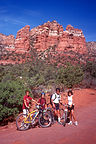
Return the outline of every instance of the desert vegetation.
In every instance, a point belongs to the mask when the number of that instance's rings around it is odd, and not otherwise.
[[[1,64],[0,69],[0,94],[1,92],[0,99],[0,121],[2,121],[10,116],[12,116],[12,118],[15,118],[16,114],[18,114],[22,109],[23,97],[26,89],[29,89],[30,91],[31,92],[32,90],[32,88],[37,87],[41,85],[46,87],[47,88],[50,84],[50,86],[54,84],[55,85],[62,85],[65,87],[71,87],[80,83],[83,79],[83,71],[81,67],[79,66],[73,66],[68,63],[65,64],[65,68],[64,66],[57,67],[57,66],[46,63],[46,62],[39,59],[34,62],[27,62],[23,64],[10,65],[2,66]],[[32,97],[33,96],[35,96],[31,94],[33,93],[30,93]]]
[[[87,78],[91,77],[91,80],[95,78],[96,78],[96,66],[95,62],[91,62],[89,61],[84,65],[77,64],[73,65],[67,61],[62,61],[62,64],[61,61],[62,59],[59,58],[60,62],[56,60],[56,63],[55,61],[51,61],[50,63],[50,55],[51,57],[50,53],[48,58],[44,57],[42,60],[42,56],[40,57],[37,52],[34,48],[33,46],[34,46],[32,42],[31,44],[31,48],[29,56],[26,60],[26,62],[21,64],[9,65],[0,65],[0,121],[1,123],[6,119],[10,117],[11,117],[13,121],[14,119],[19,112],[22,111],[23,95],[24,97],[25,91],[27,88],[30,92],[30,95],[33,97],[37,96],[35,94],[34,96],[33,90],[34,88],[38,88],[38,90],[40,86],[47,89],[52,88],[53,84],[56,88],[56,86],[59,86],[63,88],[68,88],[82,85],[82,81],[84,81],[84,79],[89,79]],[[88,83],[88,85],[92,85],[92,83]],[[41,90],[42,92],[42,87]]]

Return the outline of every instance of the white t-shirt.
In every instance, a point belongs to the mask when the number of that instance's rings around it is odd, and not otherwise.
[[[59,102],[61,98],[61,96],[56,93],[52,95],[52,99],[54,103],[59,103]]]
[[[68,97],[68,105],[72,105],[73,103],[73,95],[69,96]]]

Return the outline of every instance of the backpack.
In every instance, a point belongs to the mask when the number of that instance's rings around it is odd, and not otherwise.
[[[53,105],[52,100],[52,94],[50,97],[50,104]],[[53,102],[57,97],[55,93],[55,95],[55,99],[54,97]]]
[[[52,94],[50,97],[50,104],[53,105],[52,100]],[[55,98],[54,101],[56,99],[56,95],[55,94]]]

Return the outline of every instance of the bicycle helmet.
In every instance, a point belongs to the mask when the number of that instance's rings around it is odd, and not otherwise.
[[[42,91],[41,95],[45,95],[44,91],[43,93]]]

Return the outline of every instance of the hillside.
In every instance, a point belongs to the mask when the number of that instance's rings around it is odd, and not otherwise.
[[[87,42],[86,44],[88,51],[89,56],[89,60],[94,61],[96,62],[96,41],[94,42]]]

